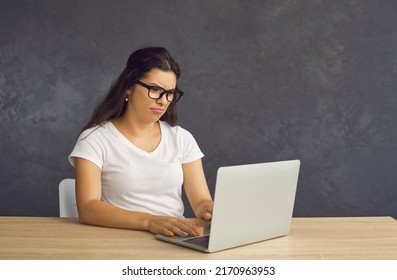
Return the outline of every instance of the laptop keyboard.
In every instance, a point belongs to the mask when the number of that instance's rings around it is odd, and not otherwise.
[[[209,235],[204,235],[206,236],[202,236],[188,239],[184,240],[183,241],[183,242],[199,246],[207,248],[209,244]]]

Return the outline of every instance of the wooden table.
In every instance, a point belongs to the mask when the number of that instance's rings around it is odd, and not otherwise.
[[[320,259],[337,260],[354,259],[363,260],[368,259],[397,260],[397,221],[390,217],[321,218],[293,218],[291,233],[287,236],[215,253],[209,254],[177,246],[156,240],[152,234],[147,232],[106,228],[80,224],[77,219],[69,218],[25,217],[0,217],[0,259],[5,260],[42,259],[56,259],[60,260],[71,259],[139,259],[143,260],[164,259],[204,260],[209,259],[260,259],[287,260],[291,259],[312,260]]]

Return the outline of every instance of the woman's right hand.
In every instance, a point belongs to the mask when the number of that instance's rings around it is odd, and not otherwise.
[[[199,236],[201,232],[197,229],[198,223],[195,219],[178,218],[174,217],[160,216],[151,216],[148,220],[148,230],[155,234],[162,234],[168,236],[172,236],[176,235],[181,236]]]

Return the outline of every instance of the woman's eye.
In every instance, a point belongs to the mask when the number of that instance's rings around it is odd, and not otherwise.
[[[152,87],[151,90],[153,93],[159,93],[163,91],[162,88],[158,87]]]

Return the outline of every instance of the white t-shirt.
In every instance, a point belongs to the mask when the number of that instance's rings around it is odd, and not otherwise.
[[[160,215],[183,217],[184,207],[182,199],[183,169],[181,165],[199,159],[204,156],[192,135],[186,130],[178,126],[173,127],[160,120],[161,140],[157,148],[151,153],[142,150],[134,145],[110,122],[88,129],[81,133],[73,150],[69,157],[70,162],[74,168],[74,157],[84,158],[94,163],[101,169],[102,189],[102,195],[101,200],[127,210],[143,212]]]

